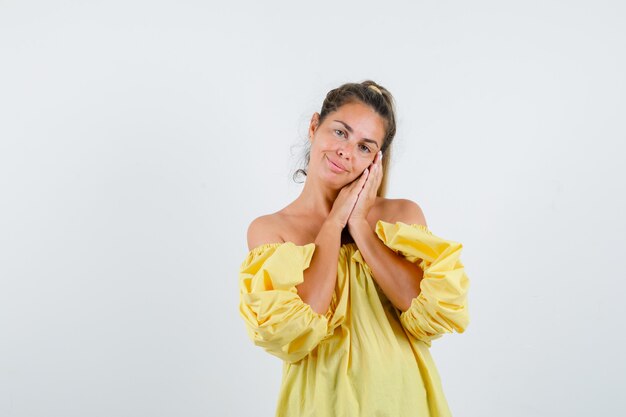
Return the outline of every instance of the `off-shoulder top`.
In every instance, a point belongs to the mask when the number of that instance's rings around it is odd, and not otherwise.
[[[451,415],[436,366],[429,352],[432,341],[447,333],[463,333],[469,323],[467,296],[469,281],[460,257],[463,244],[436,236],[423,224],[389,223],[381,220],[376,223],[375,233],[382,242],[396,253],[419,266],[424,271],[419,293],[404,313],[392,305],[379,286],[354,242],[340,246],[337,281],[329,309],[325,314],[319,314],[299,297],[296,286],[302,282],[315,250],[315,244],[297,245],[291,242],[263,244],[250,250],[240,268],[240,313],[251,341],[283,361],[282,383],[277,404],[276,417],[321,416],[325,417],[394,416],[400,417],[421,416],[442,417]]]

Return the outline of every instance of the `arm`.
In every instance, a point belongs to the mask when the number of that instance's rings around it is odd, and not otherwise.
[[[371,270],[374,278],[391,303],[397,308],[404,312],[410,308],[412,300],[420,294],[420,284],[423,277],[422,269],[388,247],[379,239],[366,220],[361,219],[352,223],[350,230],[363,258]],[[409,200],[401,200],[399,215],[403,222],[410,224],[426,224],[422,210],[417,204]]]
[[[469,323],[467,296],[469,281],[463,264],[460,259],[462,244],[436,236],[428,229],[422,212],[418,205],[409,200],[398,200],[393,213],[396,218],[395,224],[381,220],[377,220],[375,233],[387,249],[391,250],[414,265],[414,268],[392,256],[372,239],[372,232],[365,219],[376,198],[376,191],[382,179],[381,156],[380,152],[372,164],[372,176],[366,182],[348,222],[351,232],[364,259],[372,271],[372,275],[388,298],[396,308],[402,311],[399,317],[404,328],[414,337],[430,346],[431,341],[453,331],[463,333]],[[407,308],[407,300],[411,296],[410,302]]]
[[[409,224],[399,221],[392,223],[379,220],[376,225],[376,233],[385,245],[423,270],[419,294],[412,299],[410,307],[399,314],[400,321],[405,329],[414,337],[430,346],[431,341],[451,332],[463,333],[470,322],[467,295],[470,283],[460,258],[463,246],[461,243],[436,236],[424,225],[412,222]]]
[[[304,271],[304,282],[296,286],[298,293],[304,302],[310,305],[314,311],[320,314],[325,314],[329,309],[336,283],[337,277],[337,270],[339,251],[341,243],[341,236],[342,226],[331,219],[327,219],[323,224],[315,240],[315,251],[309,268]]]
[[[239,275],[240,300],[239,311],[246,325],[247,333],[255,345],[262,347],[268,352],[287,362],[295,363],[307,356],[324,338],[331,336],[335,326],[339,324],[331,312],[325,315],[318,314],[298,296],[295,286],[303,282],[303,271],[308,268],[315,249],[314,243],[298,246],[291,242],[278,242],[267,245],[258,245],[250,251],[240,266]]]
[[[343,226],[332,217],[329,217],[323,224],[315,240],[315,250],[310,265],[304,272],[304,280],[301,284],[296,285],[297,293],[304,302],[310,305],[315,312],[323,315],[327,312],[330,306],[336,283],[339,252],[341,244],[341,234]],[[250,250],[266,242],[285,242],[275,231],[279,229],[269,216],[261,216],[251,223],[248,230],[248,245]]]
[[[296,287],[299,295],[318,314],[327,314],[331,305],[337,278],[337,270],[341,240],[341,233],[345,226],[357,200],[360,192],[367,179],[368,170],[340,190],[326,219],[322,225],[315,240],[315,252],[310,266],[304,273],[304,281]]]

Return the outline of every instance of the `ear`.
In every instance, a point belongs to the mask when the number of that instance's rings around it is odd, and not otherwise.
[[[311,120],[308,133],[309,135],[309,141],[312,141],[312,139],[319,124],[319,113],[315,112],[312,117]]]

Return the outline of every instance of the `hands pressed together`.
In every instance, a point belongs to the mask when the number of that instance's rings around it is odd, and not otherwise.
[[[355,225],[366,221],[366,217],[374,203],[377,195],[377,191],[381,183],[383,174],[382,163],[382,153],[380,150],[376,155],[374,161],[364,171],[361,175],[341,189],[334,203],[328,218],[334,218],[342,227]]]

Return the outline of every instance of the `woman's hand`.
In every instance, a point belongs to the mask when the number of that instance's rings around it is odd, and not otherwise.
[[[342,188],[334,202],[331,210],[329,214],[328,219],[335,222],[340,225],[342,229],[345,227],[359,197],[359,195],[365,184],[369,174],[369,169],[365,169],[363,173],[353,181]]]
[[[348,220],[348,225],[357,223],[358,222],[366,221],[367,216],[376,199],[378,189],[381,183],[383,175],[382,162],[382,152],[379,151],[371,165],[369,167],[369,174],[365,183],[359,195],[356,203]]]

